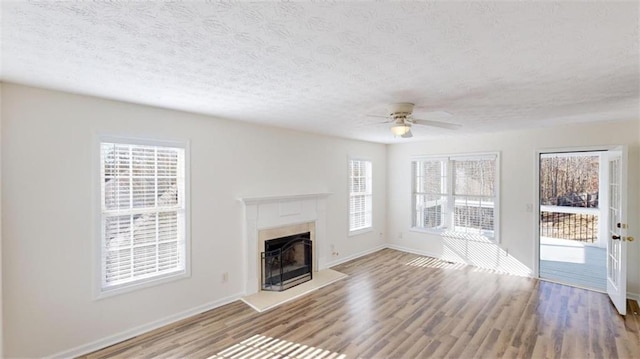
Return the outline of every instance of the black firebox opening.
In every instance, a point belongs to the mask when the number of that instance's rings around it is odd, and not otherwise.
[[[262,252],[262,289],[269,291],[282,291],[312,279],[312,243],[310,237],[310,232],[307,232],[265,241],[265,252]]]

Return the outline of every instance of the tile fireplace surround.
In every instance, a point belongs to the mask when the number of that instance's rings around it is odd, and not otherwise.
[[[326,263],[324,256],[326,252],[326,199],[331,193],[313,193],[311,194],[253,197],[245,197],[239,198],[244,204],[244,217],[243,246],[245,255],[244,260],[245,296],[259,292],[261,287],[260,274],[261,259],[260,255],[264,250],[264,241],[275,238],[303,232],[311,232],[311,239],[313,244],[312,253],[313,273],[321,269],[319,263]]]

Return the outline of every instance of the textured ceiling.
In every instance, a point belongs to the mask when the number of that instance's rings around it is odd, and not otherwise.
[[[413,141],[451,135],[582,122],[639,119],[639,3],[507,2],[368,3],[212,2],[42,2],[2,1],[2,80],[97,96],[330,135],[387,143],[409,141],[393,138],[387,126],[364,114],[384,114],[387,102],[416,102],[415,117],[462,124],[456,131],[416,126]],[[428,113],[439,109],[452,114]]]

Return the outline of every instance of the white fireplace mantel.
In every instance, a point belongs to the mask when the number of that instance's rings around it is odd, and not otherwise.
[[[316,253],[313,267],[315,271],[321,269],[319,263],[326,263],[325,255],[326,251],[326,199],[331,193],[323,192],[318,193],[272,196],[256,196],[240,198],[244,205],[244,214],[243,249],[245,254],[244,259],[245,295],[249,295],[258,292],[260,287],[259,269],[260,251],[258,237],[261,230],[277,228],[306,223],[315,223],[315,249]]]

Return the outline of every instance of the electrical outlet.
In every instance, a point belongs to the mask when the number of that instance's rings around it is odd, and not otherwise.
[[[334,244],[332,244],[330,245],[331,253],[332,257],[338,256],[339,254],[336,250]]]
[[[222,281],[223,283],[227,283],[229,279],[229,274],[228,272],[224,272],[223,274],[222,272]]]

